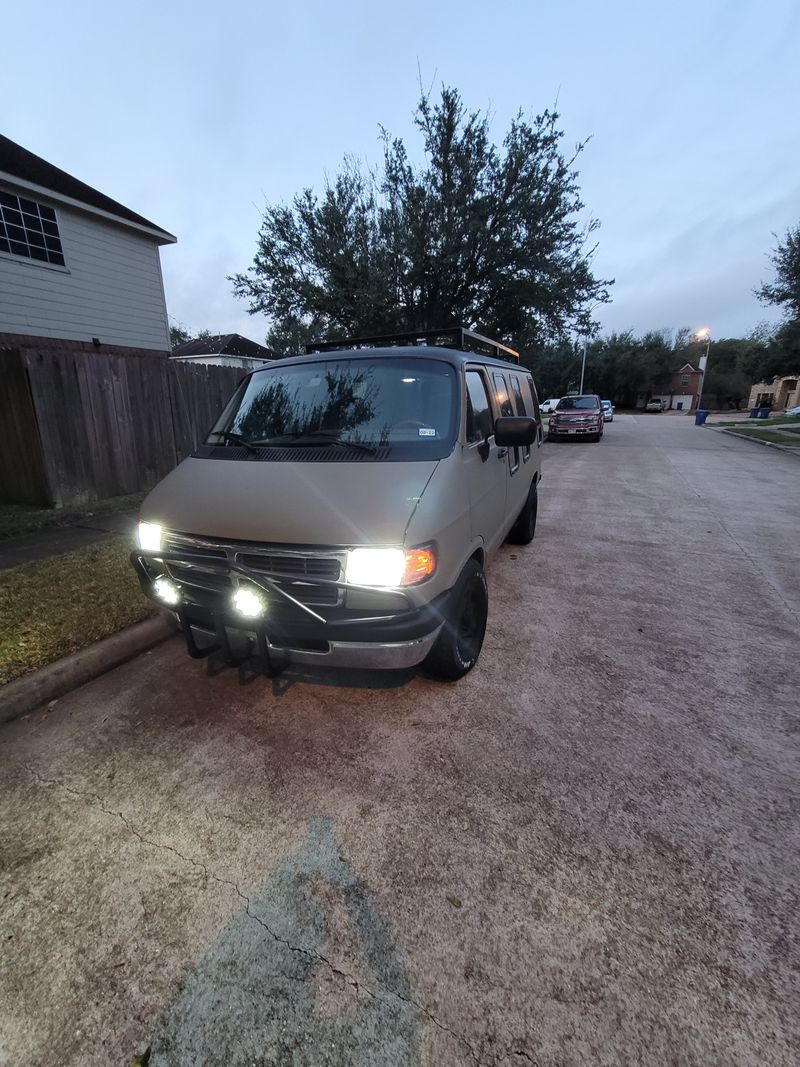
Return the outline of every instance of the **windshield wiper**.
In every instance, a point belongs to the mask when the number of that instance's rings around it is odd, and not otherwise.
[[[374,455],[378,450],[375,446],[360,442],[349,441],[332,431],[315,430],[276,435],[251,442],[259,446],[294,447],[308,447],[317,443],[355,449]]]
[[[251,453],[255,453],[256,449],[253,447],[253,443],[242,435],[228,430],[221,431],[213,431],[216,436],[221,437],[225,442],[229,441],[244,447]]]

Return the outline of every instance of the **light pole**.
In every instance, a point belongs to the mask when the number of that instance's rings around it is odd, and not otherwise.
[[[583,395],[586,358],[587,344],[588,333],[585,333],[583,346],[581,374],[580,382],[579,393]],[[596,301],[589,309],[588,314],[591,315],[592,311],[603,301]]]
[[[699,342],[706,341],[706,351],[700,362],[701,377],[696,410],[700,410],[705,376],[710,348],[711,331],[709,327],[703,327],[695,331],[694,335],[694,339]]]

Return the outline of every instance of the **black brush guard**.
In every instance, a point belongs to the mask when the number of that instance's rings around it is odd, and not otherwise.
[[[330,641],[404,642],[423,637],[445,621],[450,596],[448,591],[421,607],[416,606],[406,592],[398,589],[383,590],[394,598],[403,597],[405,610],[379,611],[367,614],[338,607],[329,610],[327,617],[288,593],[279,583],[292,577],[278,572],[258,571],[230,559],[211,559],[206,555],[183,550],[137,550],[129,556],[143,591],[154,602],[173,611],[178,618],[189,656],[200,659],[219,652],[230,666],[256,658],[263,673],[272,677],[286,666],[286,657],[281,655],[280,649],[292,650],[293,645],[325,645]],[[272,609],[267,619],[246,619],[233,613],[225,600],[225,594],[234,590],[210,590],[165,573],[158,565],[170,562],[197,566],[201,573],[221,575],[239,574],[270,596],[271,610],[277,603],[283,609],[274,623]],[[161,576],[167,577],[181,591],[181,601],[175,606],[165,604],[154,592],[154,581]],[[314,576],[312,584],[379,596],[380,588]],[[244,657],[235,655],[227,629],[255,635],[255,657],[252,650]],[[193,627],[213,634],[212,645],[200,647],[192,631]]]

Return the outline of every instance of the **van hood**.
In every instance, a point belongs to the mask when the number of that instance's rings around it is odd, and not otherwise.
[[[158,484],[146,498],[140,512],[142,520],[161,523],[166,530],[217,539],[312,545],[402,545],[408,523],[439,461],[388,462],[285,462],[235,461],[188,458]]]

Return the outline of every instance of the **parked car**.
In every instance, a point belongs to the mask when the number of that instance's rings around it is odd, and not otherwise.
[[[583,436],[595,441],[600,441],[603,435],[604,423],[603,411],[599,397],[593,394],[566,396],[560,400],[555,411],[550,417],[548,425],[548,440],[554,440],[560,437],[575,436]]]
[[[601,400],[601,404],[603,409],[604,422],[612,422],[614,417],[614,406],[610,400]]]
[[[659,399],[653,398],[647,402],[645,409],[646,412],[663,412],[663,402]]]
[[[800,416],[800,406],[796,406],[785,410],[784,414],[788,416]]]
[[[550,398],[541,403],[540,408],[541,413],[549,415],[555,410],[559,402],[559,398]]]
[[[484,567],[505,540],[527,545],[535,534],[542,434],[536,392],[530,371],[499,359],[446,347],[347,348],[288,358],[246,376],[205,441],[149,494],[141,507],[137,550],[130,556],[146,596],[175,612],[192,657],[219,651],[232,664],[253,656],[268,675],[287,663],[403,669],[424,661],[429,673],[444,679],[460,678],[476,664],[483,642],[489,602]]]

